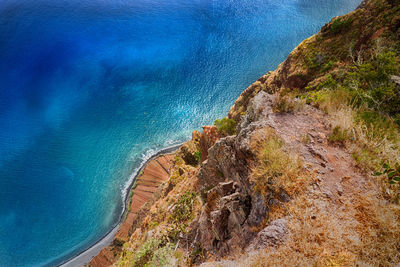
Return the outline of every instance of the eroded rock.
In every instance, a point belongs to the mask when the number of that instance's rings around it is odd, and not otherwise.
[[[269,247],[277,247],[280,242],[284,241],[288,231],[287,227],[288,223],[288,218],[283,218],[272,221],[269,225],[259,232],[247,249],[247,251]]]

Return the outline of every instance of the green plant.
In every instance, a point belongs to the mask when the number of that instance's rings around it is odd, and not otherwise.
[[[197,242],[194,249],[191,251],[189,256],[188,261],[189,266],[191,266],[194,264],[198,261],[200,261],[200,262],[205,259],[205,252],[200,243],[198,242]]]
[[[392,167],[388,164],[390,163],[384,163],[382,164],[383,172],[377,172],[376,171],[375,176],[380,176],[384,174],[386,175],[390,184],[400,184],[400,164],[396,163],[394,167]]]
[[[337,127],[334,127],[331,133],[328,138],[328,141],[332,143],[335,143],[344,144],[344,142],[350,138],[350,137],[349,133],[347,129],[343,129],[339,126],[335,126]]]
[[[225,117],[225,118],[215,120],[214,124],[217,128],[219,133],[223,135],[234,135],[236,132],[236,121]]]
[[[157,239],[150,239],[146,241],[136,253],[136,254],[132,263],[132,266],[136,266],[140,267],[149,265],[147,263],[152,259],[154,251],[158,249],[161,243],[161,240]]]
[[[137,187],[137,178],[132,186],[132,191],[134,189]],[[133,193],[131,190],[132,195]]]
[[[293,113],[302,109],[304,105],[304,103],[299,99],[295,99],[287,95],[281,96],[283,95],[279,95],[275,100],[272,108],[274,112],[279,113]]]
[[[274,102],[273,107],[273,111],[276,113],[293,113],[295,110],[295,103],[293,99],[292,99],[287,96],[278,96]]]
[[[155,251],[154,252],[151,261],[148,265],[151,267],[167,266],[170,262],[171,258],[173,254],[174,244],[170,243],[168,243],[164,246],[163,246]]]
[[[334,67],[336,63],[332,60],[329,60],[328,62],[323,65],[321,70],[322,72],[326,72],[330,70]]]
[[[349,29],[349,28],[353,22],[353,19],[351,18],[339,18],[335,20],[334,20],[331,25],[331,31],[335,34],[337,34],[345,30]]]
[[[374,54],[369,61],[364,63],[352,66],[345,79],[345,85],[353,91],[353,99],[352,103],[359,107],[365,104],[369,107],[388,114],[394,116],[400,112],[400,94],[394,82],[391,78],[391,75],[396,75],[399,71],[399,63],[396,54],[392,51],[387,51]]]
[[[188,225],[188,220],[192,219],[193,211],[193,207],[197,194],[188,190],[187,192],[183,193],[176,202],[171,214],[169,215],[168,220],[171,226],[168,230],[168,236],[173,242],[177,241],[181,233],[185,233]]]
[[[300,137],[302,138],[300,139],[302,143],[307,144],[311,142],[311,139],[309,134],[306,134]]]
[[[194,157],[198,163],[201,163],[201,159],[202,153],[201,155],[201,150],[197,150],[194,154]]]
[[[177,201],[169,218],[169,222],[174,223],[178,223],[180,224],[187,221],[191,216],[192,214],[194,201],[196,197],[196,193],[190,191],[186,191],[188,192],[183,193]]]
[[[367,127],[369,134],[370,138],[374,138],[380,140],[387,139],[391,141],[398,141],[399,136],[399,128],[397,124],[388,116],[377,112],[372,110],[366,110],[364,111],[359,111],[356,115],[355,122],[361,122]]]

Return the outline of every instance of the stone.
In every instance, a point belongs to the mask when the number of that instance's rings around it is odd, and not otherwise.
[[[260,194],[256,193],[252,198],[252,208],[248,219],[248,223],[253,226],[258,226],[264,219],[266,215],[267,209],[263,198]]]
[[[289,195],[285,189],[281,188],[280,187],[278,194],[279,200],[283,202],[289,202],[291,199]]]
[[[218,130],[216,126],[203,126],[203,132],[201,135],[200,139],[201,159],[202,162],[206,160],[208,156],[208,149],[214,145],[219,138],[219,135]]]
[[[341,185],[337,183],[336,188],[337,186],[337,191],[340,197],[341,196],[343,195],[343,189]]]
[[[222,196],[226,196],[233,193],[234,190],[235,192],[234,182],[232,181],[228,181],[230,182],[225,182],[219,183],[218,187],[219,191]]]
[[[272,221],[269,225],[259,232],[255,238],[248,247],[247,251],[269,247],[276,247],[279,243],[284,241],[286,237],[288,231],[287,227],[288,223],[288,218],[282,218]]]

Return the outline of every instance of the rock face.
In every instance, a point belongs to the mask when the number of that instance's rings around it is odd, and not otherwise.
[[[218,130],[216,126],[204,126],[203,128],[203,132],[200,137],[200,143],[199,141],[201,152],[201,160],[202,162],[206,160],[208,156],[208,149],[214,145],[219,138],[219,135]]]
[[[249,213],[250,207],[249,199],[244,195],[236,191],[238,188],[237,184],[232,181],[225,183],[221,183],[210,191],[207,196],[207,204],[203,209],[199,221],[199,226],[198,231],[199,241],[204,249],[209,252],[222,256],[227,254],[234,250],[245,246],[246,242],[244,238],[249,235],[248,232],[250,231],[243,226]]]
[[[287,227],[288,221],[286,218],[284,218],[272,221],[269,225],[259,232],[246,250],[250,251],[262,248],[271,247],[276,247],[280,242],[284,241],[288,230]]]
[[[275,97],[261,90],[248,104],[248,108],[246,113],[237,129],[238,135],[219,139],[208,151],[208,157],[202,164],[198,174],[198,178],[201,185],[201,191],[205,204],[201,213],[197,235],[198,239],[193,242],[200,242],[203,248],[208,253],[217,258],[223,257],[235,251],[242,251],[255,236],[250,227],[258,226],[267,218],[270,206],[280,202],[287,202],[290,198],[285,191],[272,188],[266,195],[262,195],[254,190],[250,180],[251,162],[255,156],[251,144],[251,139],[260,129],[273,124],[273,120],[267,119],[273,115],[272,108],[274,98]],[[264,234],[258,238],[265,243],[269,242],[267,236],[271,233],[266,230]],[[283,236],[283,231],[277,230],[282,235],[276,234],[276,241]]]

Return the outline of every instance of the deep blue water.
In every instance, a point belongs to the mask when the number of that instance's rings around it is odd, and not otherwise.
[[[188,139],[192,131],[226,114],[231,104],[248,85],[266,72],[275,68],[301,40],[318,31],[331,17],[349,12],[356,7],[360,0],[112,0],[1,0],[0,5],[0,266],[34,266],[59,263],[85,248],[107,232],[117,221],[122,209],[122,193],[132,173],[146,157],[156,150]]]

